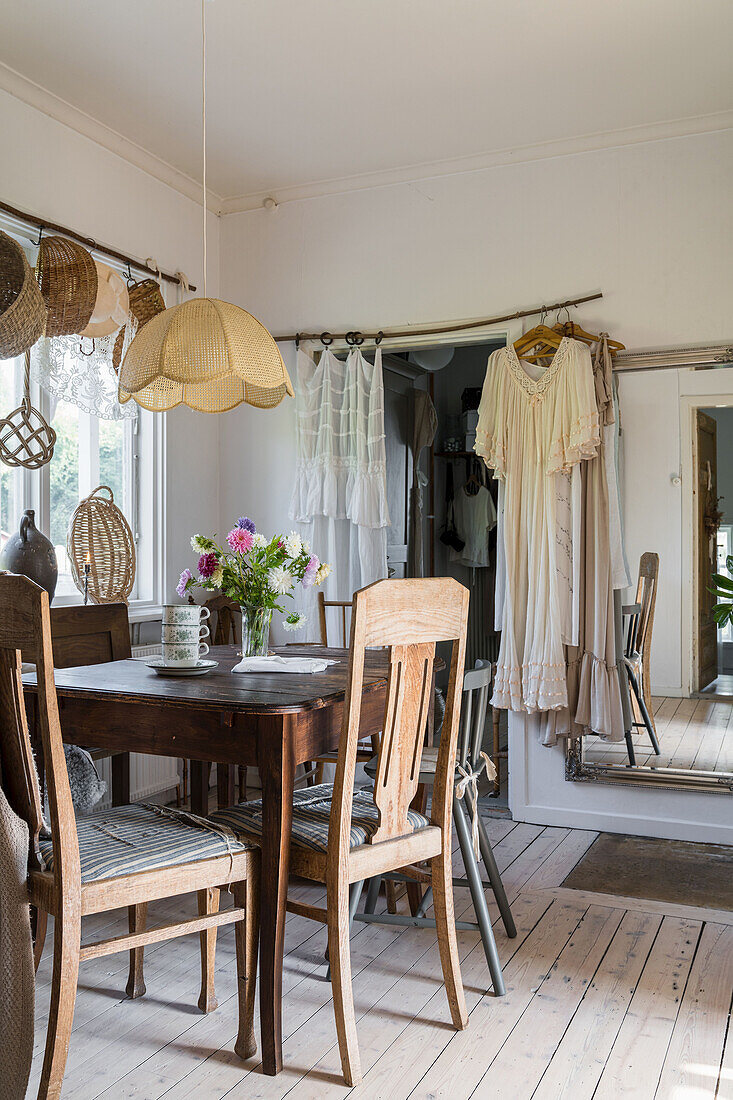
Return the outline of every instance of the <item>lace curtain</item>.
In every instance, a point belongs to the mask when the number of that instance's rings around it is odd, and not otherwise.
[[[317,364],[311,355],[299,349],[296,370],[296,408],[297,464],[289,515],[303,527],[303,534],[310,542],[314,553],[332,565],[332,574],[325,586],[326,599],[350,600],[357,589],[387,576],[387,528],[390,524],[386,493],[386,468],[383,385],[381,352],[378,348],[371,364],[356,347],[341,361],[328,348],[323,351]],[[309,638],[318,638],[315,592],[309,589],[309,606],[303,608],[309,618]]]
[[[50,339],[43,337],[31,348],[31,377],[54,398],[70,402],[84,411],[105,420],[134,419],[137,414],[137,405],[133,402],[122,406],[118,399],[118,380],[112,359],[114,344],[119,334],[116,330],[112,335],[94,340],[77,335],[61,336]],[[121,358],[125,355],[137,328],[130,323],[125,326]]]

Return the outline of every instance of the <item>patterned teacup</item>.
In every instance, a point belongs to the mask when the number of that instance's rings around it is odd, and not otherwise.
[[[189,642],[162,642],[162,656],[163,664],[168,667],[174,667],[189,668],[197,666],[200,658],[209,652],[209,646],[195,638]]]
[[[194,604],[180,604],[176,605],[162,605],[162,621],[164,625],[198,626],[210,617],[210,611],[207,607]]]
[[[209,629],[207,625],[203,623],[200,626],[194,625],[162,623],[162,627],[161,638],[163,643],[194,643],[205,640],[209,635]]]

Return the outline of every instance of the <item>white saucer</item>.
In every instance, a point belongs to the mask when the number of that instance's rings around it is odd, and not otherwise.
[[[214,660],[200,659],[195,666],[188,667],[164,665],[161,656],[147,658],[145,661],[146,665],[158,674],[162,676],[186,677],[189,676],[200,676],[205,674],[218,666],[218,662]]]

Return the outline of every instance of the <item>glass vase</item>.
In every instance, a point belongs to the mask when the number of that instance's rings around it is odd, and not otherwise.
[[[272,609],[259,606],[247,605],[241,605],[242,619],[242,648],[241,653],[242,657],[264,656],[268,654]]]

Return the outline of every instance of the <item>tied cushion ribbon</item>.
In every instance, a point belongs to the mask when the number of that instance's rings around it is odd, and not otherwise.
[[[478,783],[481,773],[485,770],[490,781],[496,778],[496,769],[490,757],[484,752],[480,751],[481,760],[474,771],[469,763],[465,765],[458,764],[456,769],[461,778],[456,782],[455,791],[457,799],[462,800],[467,790],[471,789],[473,803],[472,810],[472,843],[474,852],[477,858],[479,857],[478,793]]]

